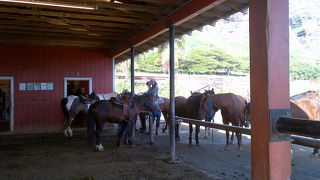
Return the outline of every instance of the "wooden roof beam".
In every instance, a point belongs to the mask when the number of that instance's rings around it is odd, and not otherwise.
[[[25,21],[37,21],[50,23],[56,25],[62,25],[67,26],[72,24],[77,25],[86,25],[93,26],[110,27],[125,28],[129,29],[133,29],[137,27],[136,25],[129,24],[113,23],[107,22],[91,21],[75,20],[63,19],[49,18],[42,16],[25,16],[19,15],[7,14],[1,13],[0,16],[2,16],[8,19],[22,20]]]
[[[45,6],[33,4],[28,4],[28,7],[35,8],[39,8],[45,10],[54,10],[68,12],[85,13],[90,14],[107,15],[111,16],[128,17],[143,19],[149,18],[153,20],[154,20],[155,16],[153,14],[149,13],[136,12],[132,11],[128,11],[125,13],[121,12],[118,10],[101,8],[96,10],[78,9],[69,8],[63,7],[49,6]],[[0,5],[14,6],[19,7],[26,7],[26,5],[24,4],[12,2],[4,2],[0,1]]]
[[[112,57],[116,57],[128,51],[129,48],[134,46],[135,47],[157,36],[158,35],[168,31],[168,23],[171,23],[173,25],[179,25],[195,16],[212,8],[224,2],[226,0],[190,0],[189,2],[182,6],[178,9],[168,16],[162,19],[156,23],[151,26],[147,29],[133,37],[133,38],[126,42],[125,42],[117,48],[111,52]]]
[[[115,28],[99,27],[91,26],[89,27],[81,25],[67,25],[69,26],[54,25],[49,23],[43,22],[44,23],[38,22],[30,22],[15,20],[11,20],[3,19],[1,16],[0,18],[0,25],[4,26],[11,25],[23,28],[23,27],[32,28],[46,28],[55,29],[58,31],[62,30],[61,31],[65,30],[70,31],[70,30],[75,31],[80,31],[80,32],[84,31],[88,31],[106,32],[119,32],[128,34],[130,33],[128,30],[119,28]]]
[[[175,0],[130,0],[133,2],[145,2],[155,4],[162,4],[169,5],[173,5],[177,4]]]
[[[29,26],[11,25],[0,24],[0,31],[1,29],[14,30],[32,31],[39,32],[37,31],[46,32],[62,33],[75,34],[81,34],[83,35],[91,33],[92,34],[97,34],[105,36],[121,37],[125,34],[121,34],[113,32],[92,31],[86,31],[88,30],[81,31],[69,29],[54,28],[40,27],[34,26],[36,27]]]
[[[20,9],[14,8],[8,8],[0,7],[0,12],[3,13],[16,13],[21,14],[36,15],[40,16],[59,17],[79,19],[97,20],[106,21],[120,22],[131,23],[145,24],[149,24],[153,21],[146,20],[142,20],[129,18],[119,17],[104,16],[98,15],[92,15],[75,13],[55,12],[53,11],[37,10]]]
[[[154,13],[162,14],[164,10],[158,7],[151,6],[145,5],[126,4],[107,2],[108,1],[95,0],[58,0],[61,2],[75,2],[79,3],[97,5],[99,10],[100,7],[115,9],[130,10],[143,12]]]

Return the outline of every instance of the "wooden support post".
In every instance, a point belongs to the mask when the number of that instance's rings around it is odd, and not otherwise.
[[[174,89],[175,82],[174,84],[175,76],[175,72],[174,63],[175,59],[174,54],[174,47],[175,31],[174,27],[170,25],[169,30],[169,37],[170,57],[170,113],[170,143],[171,151],[170,149],[171,154],[170,159],[171,161],[175,161],[176,160],[175,153],[175,87]]]
[[[291,172],[290,141],[270,142],[270,110],[275,109],[290,109],[289,100],[289,33],[288,0],[250,0],[249,4],[250,10],[250,71],[251,93],[251,117],[252,127],[251,132],[252,136],[251,145],[251,171],[253,180],[265,180],[269,179],[276,180],[285,180],[290,179]]]

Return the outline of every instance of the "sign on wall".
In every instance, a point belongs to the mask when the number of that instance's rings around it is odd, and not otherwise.
[[[34,90],[34,83],[27,83],[27,90]]]
[[[29,90],[27,91],[38,90],[53,90],[54,86],[55,85],[51,82],[47,83],[43,83],[43,82],[41,83],[19,83],[19,90],[22,91]]]
[[[41,90],[47,90],[47,83],[41,83]]]
[[[53,83],[47,83],[47,90],[53,90]]]
[[[19,83],[19,90],[23,91],[26,90],[26,83]]]
[[[40,90],[40,83],[34,83],[34,90]]]

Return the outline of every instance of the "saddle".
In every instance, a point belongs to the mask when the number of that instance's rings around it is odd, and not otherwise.
[[[123,113],[126,118],[126,119],[130,117],[130,109],[134,108],[133,107],[133,103],[128,103],[130,104],[124,103],[123,103],[118,99],[114,97],[113,96],[110,100],[110,102],[114,105],[123,109]]]

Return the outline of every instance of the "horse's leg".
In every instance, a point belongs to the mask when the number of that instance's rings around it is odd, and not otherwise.
[[[230,144],[233,145],[234,137],[234,132],[232,132],[231,137]]]
[[[103,130],[104,126],[104,122],[96,122],[96,150],[100,152],[104,151],[104,149],[101,143],[101,137]]]
[[[199,138],[198,140],[200,130],[200,126],[198,125],[196,125],[195,133],[195,137],[196,145],[199,145]]]
[[[229,148],[229,131],[226,131],[226,143],[225,150],[228,150]]]
[[[189,144],[192,144],[192,138],[193,126],[190,122],[189,124]]]
[[[318,157],[320,157],[319,154],[319,149],[318,148],[314,148],[312,154],[311,153],[309,157],[316,157],[318,154]]]
[[[76,118],[73,116],[69,116],[68,120],[67,118],[66,127],[67,127],[64,131],[65,136],[66,136],[69,137],[67,136],[72,137],[73,135],[73,133],[71,127],[71,125],[72,121]]]
[[[145,115],[146,117],[145,113],[140,113],[139,116],[141,124],[140,132],[143,133],[146,131],[146,119]]]
[[[162,128],[162,132],[166,132],[168,124],[168,120],[167,113],[163,112],[162,113],[165,120],[165,126],[166,127]]]
[[[176,141],[181,141],[179,133],[179,123],[176,123],[175,126],[175,137]]]
[[[241,146],[242,142],[242,138],[241,133],[236,133],[237,138],[238,142],[238,150],[241,151],[242,150]]]

